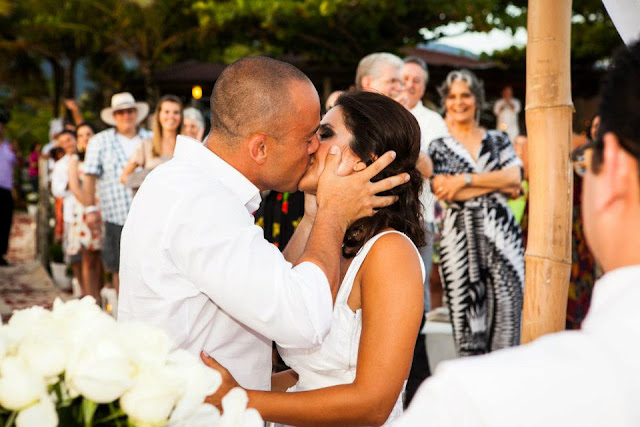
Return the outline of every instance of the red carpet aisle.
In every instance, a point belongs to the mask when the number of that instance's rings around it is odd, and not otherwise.
[[[13,266],[9,267],[0,267],[0,312],[3,323],[7,321],[13,310],[25,308],[34,305],[40,305],[50,308],[57,295],[64,299],[70,298],[70,294],[61,291],[55,287],[51,279],[41,264],[35,260],[35,223],[27,213],[17,211],[14,215],[7,260]]]

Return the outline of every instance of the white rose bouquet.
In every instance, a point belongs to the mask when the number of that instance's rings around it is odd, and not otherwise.
[[[215,392],[222,381],[218,372],[207,367],[191,354],[183,350],[170,351],[171,345],[170,339],[162,330],[138,323],[116,323],[112,317],[100,310],[91,296],[80,300],[72,300],[65,303],[58,299],[50,311],[38,306],[14,312],[7,325],[0,325],[0,425],[21,427],[76,426],[211,426],[264,426],[258,411],[247,409],[247,395],[242,389],[234,389],[224,397],[222,416],[214,406],[204,403],[205,397]]]

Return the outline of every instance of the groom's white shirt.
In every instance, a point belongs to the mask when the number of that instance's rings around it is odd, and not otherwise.
[[[260,204],[260,191],[239,172],[197,141],[179,135],[173,159],[157,168],[148,175],[134,199],[122,233],[118,320],[138,320],[163,328],[174,341],[175,347],[184,348],[196,355],[202,350],[207,351],[229,370],[243,387],[266,390],[270,388],[272,339],[283,347],[309,348],[320,344],[329,331],[332,312],[332,298],[326,276],[318,266],[310,262],[304,262],[294,267],[284,259],[278,249],[263,238],[263,230],[254,224],[253,213]]]

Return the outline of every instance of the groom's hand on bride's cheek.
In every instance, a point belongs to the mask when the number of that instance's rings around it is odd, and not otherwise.
[[[203,350],[200,354],[201,359],[204,363],[204,364],[220,373],[222,378],[222,383],[215,393],[205,398],[205,402],[215,406],[222,412],[221,402],[223,397],[232,389],[240,386],[227,369],[206,353]]]
[[[379,209],[389,206],[397,201],[397,196],[392,195],[384,196],[377,195],[405,183],[409,180],[409,175],[405,173],[386,178],[376,182],[370,180],[391,163],[395,158],[395,152],[389,151],[381,156],[365,169],[346,176],[338,176],[337,172],[341,159],[340,149],[334,146],[330,150],[325,163],[325,169],[320,177],[317,196],[319,209],[329,209],[337,222],[342,219],[347,227],[355,221],[366,216],[372,216]]]

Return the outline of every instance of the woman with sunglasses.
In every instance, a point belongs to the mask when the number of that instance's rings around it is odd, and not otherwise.
[[[485,100],[482,84],[469,70],[459,70],[450,72],[439,90],[446,115],[444,119],[451,135],[432,141],[427,152],[433,164],[432,188],[436,197],[448,203],[442,231],[440,269],[452,322],[456,351],[461,356],[476,355],[519,344],[524,281],[524,253],[521,230],[507,204],[507,196],[519,194],[522,164],[506,134],[495,130],[487,130],[479,126],[480,111]]]

